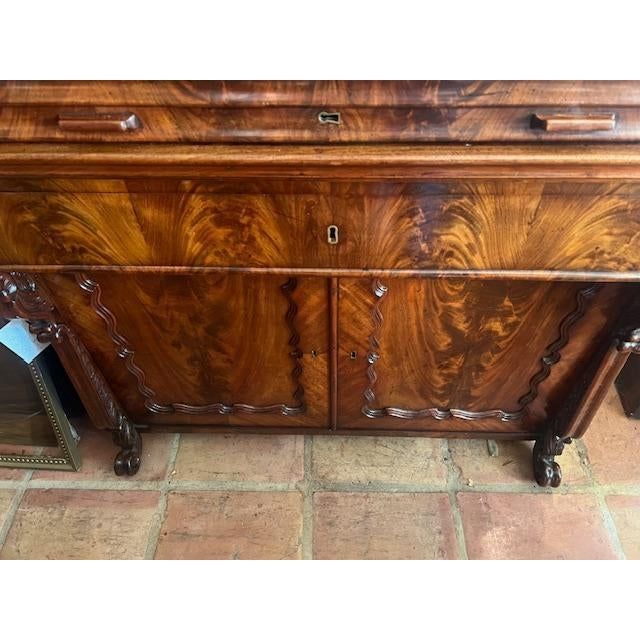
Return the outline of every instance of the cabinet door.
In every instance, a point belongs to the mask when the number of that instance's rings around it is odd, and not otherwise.
[[[342,279],[339,289],[339,427],[358,429],[507,432],[533,435],[548,415],[558,408],[604,336],[613,313],[604,314],[623,292],[618,285],[595,285],[588,283],[497,281],[466,279],[411,279],[391,278],[384,280]]]
[[[326,426],[328,406],[327,340],[327,280],[234,274],[178,275],[89,272],[85,273],[47,275],[44,279],[63,315],[83,341],[126,411],[139,424],[187,424],[289,426]]]

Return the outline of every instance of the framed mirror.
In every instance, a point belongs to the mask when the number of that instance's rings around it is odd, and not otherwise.
[[[79,438],[72,424],[75,419],[83,420],[84,410],[53,348],[47,347],[29,365],[4,345],[0,344],[0,467],[43,469],[77,470],[80,465],[80,455],[78,449]],[[7,321],[0,319],[1,328]]]

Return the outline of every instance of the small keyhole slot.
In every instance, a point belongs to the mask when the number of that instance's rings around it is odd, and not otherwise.
[[[318,114],[318,120],[323,124],[330,124],[341,125],[341,117],[339,112],[329,112],[323,111]]]
[[[349,353],[349,357],[351,360],[355,360],[357,357],[357,353],[356,351],[352,351]]]
[[[327,228],[327,239],[328,243],[333,245],[338,244],[339,240],[339,233],[337,225],[329,225]]]
[[[315,359],[316,357],[317,359],[318,354],[317,350],[313,349],[315,350],[311,350],[311,357]]]

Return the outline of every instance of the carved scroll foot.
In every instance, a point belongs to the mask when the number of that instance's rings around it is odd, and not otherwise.
[[[537,484],[543,487],[551,486],[556,488],[560,485],[562,477],[561,468],[554,458],[557,455],[561,455],[565,445],[571,442],[570,438],[561,438],[554,434],[552,430],[548,430],[536,440],[533,451],[533,460],[534,474]]]
[[[115,474],[119,476],[126,475],[131,476],[136,474],[140,468],[142,449],[142,441],[141,437],[134,426],[124,417],[121,421],[119,429],[114,432],[114,442],[122,449],[116,456],[114,463],[114,468]]]

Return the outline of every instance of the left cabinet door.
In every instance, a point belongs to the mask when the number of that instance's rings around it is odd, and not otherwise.
[[[328,290],[326,279],[240,274],[183,274],[86,272],[43,275],[60,311],[84,343],[130,417],[139,424],[264,426],[269,427],[322,427],[328,425]]]

